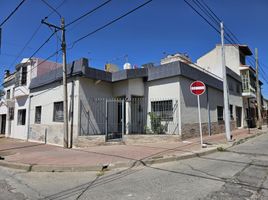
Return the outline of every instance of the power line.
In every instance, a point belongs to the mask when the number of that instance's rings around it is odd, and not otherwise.
[[[65,29],[66,28],[76,22],[87,16],[92,13],[104,6],[112,1],[113,0],[109,0],[101,4],[95,8],[89,11],[81,16],[77,18],[71,22],[65,25]]]
[[[203,5],[201,4],[199,0],[193,0],[194,4],[211,20],[216,24],[222,21],[213,11],[203,0],[201,0],[203,4]],[[238,49],[239,49],[239,46],[236,44],[240,44],[240,42],[239,40],[231,30],[225,25],[226,30],[225,34],[226,33],[225,39],[233,46]],[[219,33],[218,29],[205,17],[189,2],[185,0],[184,0],[193,10],[209,24],[215,31]],[[253,66],[255,66],[256,65],[252,62],[255,62],[255,58],[252,56],[250,56],[248,62]],[[264,77],[263,76],[264,80],[268,82],[266,78]],[[264,70],[261,72],[265,74]],[[242,53],[245,57],[245,55],[243,52]]]
[[[63,0],[55,9],[56,10],[60,8],[66,1],[67,0]],[[44,18],[46,19],[51,16],[54,12],[54,10],[53,10]]]
[[[17,60],[22,54],[26,48],[30,43],[36,35],[37,33],[40,29],[42,24],[40,24],[31,36],[24,46],[13,61],[12,62],[10,66],[12,67],[15,63]]]
[[[61,14],[52,6],[44,0],[40,0],[45,4],[53,11],[57,14],[58,14],[61,19]]]
[[[75,44],[88,37],[103,29],[116,22],[127,16],[132,13],[148,4],[154,0],[149,0],[135,8],[122,15],[119,17],[118,17],[104,25],[91,32],[76,40],[72,42],[71,47],[70,49],[74,47]]]
[[[14,13],[15,15],[15,13],[26,0],[22,0],[20,3],[8,16],[0,25],[1,28],[9,19]]]

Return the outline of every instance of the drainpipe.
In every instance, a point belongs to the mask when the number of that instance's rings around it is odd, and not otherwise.
[[[208,86],[206,86],[207,100],[207,104],[208,118],[208,132],[210,137],[211,135],[211,121],[210,110],[209,95],[209,91],[207,90],[209,90]]]
[[[27,131],[27,142],[29,140],[30,126],[30,120],[31,106],[31,98],[34,96],[32,95],[29,96],[28,112],[28,116]]]

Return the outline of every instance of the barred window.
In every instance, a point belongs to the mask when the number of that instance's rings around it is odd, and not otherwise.
[[[173,119],[173,107],[172,100],[166,100],[164,101],[155,101],[151,102],[151,108],[152,112],[156,114],[162,121],[172,121]]]
[[[18,125],[25,125],[26,117],[26,109],[21,109],[19,110],[18,111],[18,123],[17,121]]]
[[[35,109],[35,122],[36,124],[40,124],[41,122],[41,115],[42,107],[40,106],[36,106]]]
[[[217,106],[217,116],[218,122],[223,122],[223,107],[221,106]]]
[[[53,121],[56,122],[62,122],[64,121],[63,110],[63,102],[54,102],[54,106]]]

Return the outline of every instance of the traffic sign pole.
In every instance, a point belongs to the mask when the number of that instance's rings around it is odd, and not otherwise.
[[[197,96],[198,106],[198,110],[199,124],[200,138],[200,142],[202,147],[203,146],[203,142],[202,131],[201,116],[200,107],[200,99],[198,94]]]
[[[198,113],[199,125],[200,139],[201,147],[206,147],[203,144],[202,128],[201,117],[200,102],[200,98],[199,96],[203,94],[205,92],[206,88],[205,84],[201,81],[195,81],[190,85],[190,89],[191,93],[197,96],[198,108]]]

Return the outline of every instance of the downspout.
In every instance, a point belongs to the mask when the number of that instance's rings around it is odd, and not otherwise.
[[[32,95],[29,96],[28,112],[28,116],[27,131],[27,142],[29,140],[30,126],[30,117],[31,109],[30,111],[31,107],[31,98],[34,96]]]
[[[206,86],[207,101],[207,105],[208,115],[208,131],[210,137],[211,135],[211,121],[210,110],[209,95],[209,88],[210,87]]]

